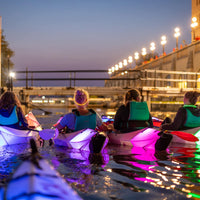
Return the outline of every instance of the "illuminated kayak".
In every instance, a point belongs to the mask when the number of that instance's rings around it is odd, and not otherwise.
[[[152,128],[147,128],[135,131],[134,131],[127,133],[117,133],[113,132],[108,134],[109,139],[109,143],[114,144],[125,145],[130,146],[141,147],[154,148],[156,141],[161,137],[157,134],[161,132],[160,131]]]
[[[65,181],[55,169],[44,159],[38,154],[37,150],[32,150],[32,154],[29,160],[24,161],[17,169],[13,175],[7,186],[5,190],[4,199],[9,200],[13,200],[13,199],[17,200],[21,199],[26,200],[53,200],[51,199],[60,200],[80,200],[81,198]],[[33,146],[33,144],[30,145]]]
[[[32,138],[37,140],[39,136],[38,131],[28,130],[23,130],[15,129],[8,127],[4,126],[0,126],[0,146],[9,145],[25,143],[29,143],[29,140]]]
[[[69,148],[73,148],[82,150],[89,151],[95,153],[99,153],[103,151],[108,142],[108,138],[105,133],[101,132],[99,133],[96,131],[92,129],[84,129],[82,130],[70,133],[63,134],[59,134],[54,140],[54,144],[57,145],[61,146],[65,146]]]
[[[173,135],[173,137],[171,143],[177,143],[193,145],[198,143],[199,145],[200,135],[200,127],[195,127],[197,128],[193,128],[184,130],[178,130],[176,131],[172,130],[168,130],[164,132],[169,133]],[[153,117],[153,125],[158,128],[159,128],[163,121],[163,120]]]
[[[200,140],[199,142],[200,136],[200,127],[198,127],[194,128],[185,130],[177,131],[172,131],[174,132],[178,132],[179,134],[179,136],[178,136],[174,134],[173,135],[172,143],[179,143],[189,145],[193,145],[200,144]],[[181,138],[180,136],[181,134]]]

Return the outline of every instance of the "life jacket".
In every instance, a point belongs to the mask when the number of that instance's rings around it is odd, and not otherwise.
[[[146,102],[141,102],[131,101],[130,104],[130,112],[128,122],[128,128],[134,128],[141,129],[149,126],[148,120],[150,115],[148,107]]]
[[[200,117],[198,116],[196,116],[187,108],[191,107],[195,108],[198,106],[192,105],[184,105],[183,108],[185,108],[187,113],[187,117],[185,123],[184,122],[184,127],[192,128],[199,127],[200,125]]]
[[[74,131],[76,131],[81,130],[86,128],[95,129],[96,127],[96,112],[94,110],[90,109],[88,110],[92,113],[88,115],[79,115],[81,114],[77,111],[79,110],[73,110],[73,112],[74,112],[76,116],[75,127]]]
[[[13,110],[9,117],[4,117],[4,116],[0,114],[0,125],[7,126],[18,125],[19,121],[16,109],[16,106],[14,106]]]

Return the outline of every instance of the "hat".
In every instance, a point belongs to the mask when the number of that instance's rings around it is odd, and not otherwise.
[[[83,89],[77,89],[74,94],[74,100],[75,104],[82,106],[86,104],[86,102],[87,104],[89,100],[89,96],[88,92]]]

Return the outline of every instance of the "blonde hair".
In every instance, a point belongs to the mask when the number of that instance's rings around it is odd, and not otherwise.
[[[89,101],[89,95],[87,91],[83,89],[77,89],[74,94],[74,100],[75,104],[82,106],[87,104]]]

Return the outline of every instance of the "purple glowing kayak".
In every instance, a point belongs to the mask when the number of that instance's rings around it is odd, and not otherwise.
[[[108,142],[108,138],[105,133],[102,132],[98,133],[97,131],[90,129],[85,129],[75,132],[63,134],[59,134],[54,140],[54,144],[60,146],[65,146],[69,148],[79,149],[81,150],[88,151],[96,153],[99,153],[103,151]]]
[[[19,144],[25,143],[29,143],[29,140],[32,138],[36,140],[38,139],[39,135],[38,131],[30,130],[21,130],[15,129],[8,127],[4,126],[0,126],[0,146],[8,145]]]

